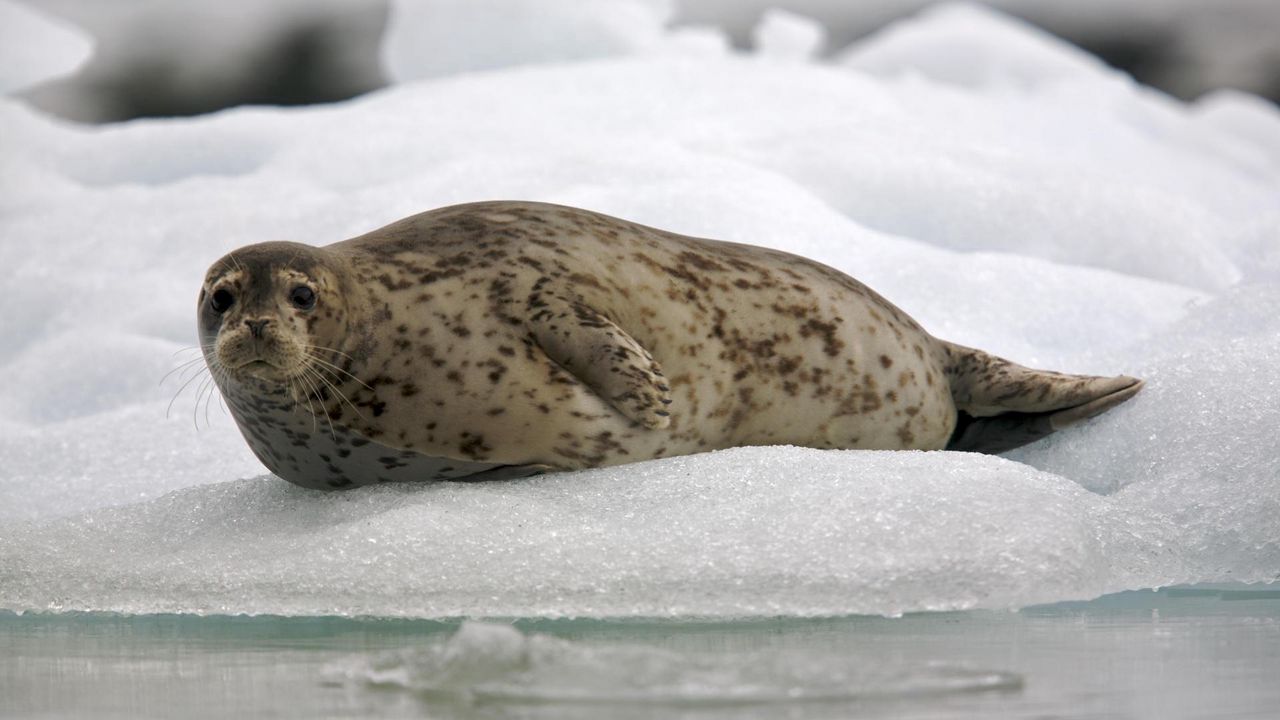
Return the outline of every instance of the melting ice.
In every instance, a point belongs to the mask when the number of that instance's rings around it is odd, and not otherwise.
[[[666,31],[664,4],[633,1],[593,9],[594,42],[575,46],[580,26],[548,16],[539,42],[479,66],[405,51],[425,29],[400,15],[385,51],[399,84],[353,101],[308,109],[243,108],[198,118],[137,121],[98,129],[69,125],[0,98],[0,303],[0,609],[156,612],[456,616],[794,616],[1020,606],[1185,581],[1274,581],[1280,574],[1280,112],[1260,99],[1227,92],[1187,105],[1140,86],[1060,41],[988,11],[954,5],[907,20],[821,63],[811,59],[822,35],[794,16],[773,16],[760,30],[766,53],[737,56],[711,31]],[[1140,397],[1091,423],[1002,458],[936,453],[823,452],[798,448],[751,448],[485,486],[378,487],[335,495],[305,491],[263,474],[192,363],[157,388],[164,373],[193,357],[195,295],[206,265],[235,246],[276,238],[327,244],[438,205],[495,197],[575,204],[684,233],[777,247],[827,262],[870,284],[941,337],[1060,371],[1133,374],[1149,381]],[[62,36],[46,72],[73,68],[87,43]],[[463,12],[455,28],[459,48],[485,25]]]
[[[855,701],[904,699],[929,695],[1018,689],[1023,680],[1014,673],[946,665],[900,667],[892,662],[778,650],[730,655],[705,655],[640,646],[592,646],[494,624],[467,622],[447,640],[422,647],[336,662],[327,667],[327,682],[410,690],[429,700],[468,704],[492,703],[515,704],[555,703],[556,716],[567,711],[566,705],[608,703],[614,713],[619,706],[717,707],[736,708],[803,702],[850,703]]]

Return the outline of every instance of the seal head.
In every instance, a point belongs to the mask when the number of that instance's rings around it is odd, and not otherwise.
[[[246,247],[222,258],[210,268],[199,296],[199,320],[202,345],[214,371],[239,382],[251,378],[297,386],[315,378],[317,366],[331,362],[327,355],[340,351],[348,341],[352,319],[350,294],[345,292],[339,265],[328,260],[323,249],[291,242],[270,242]]]
[[[364,361],[371,355],[378,315],[369,296],[357,292],[343,258],[329,250],[292,242],[268,242],[241,248],[215,262],[206,275],[198,300],[198,327],[204,356],[235,420],[253,452],[274,473],[300,486],[323,489],[405,480],[482,478],[518,476],[529,471],[504,470],[502,465],[428,456],[403,447],[390,447],[352,429],[351,425],[366,427],[382,412],[378,401],[351,395],[374,388],[359,378],[370,373]]]

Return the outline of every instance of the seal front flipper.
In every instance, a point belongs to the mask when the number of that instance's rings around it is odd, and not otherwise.
[[[660,429],[669,426],[670,388],[660,366],[640,343],[601,313],[583,303],[558,299],[543,299],[543,305],[530,317],[528,324],[533,337],[548,357],[631,420],[647,428]]]
[[[1106,377],[1071,375],[1027,368],[978,350],[940,341],[947,360],[947,371],[958,416],[957,423],[946,449],[990,453],[1001,453],[1029,443],[1104,412],[1134,396],[1143,386],[1143,381],[1128,376]]]
[[[528,465],[500,465],[493,468],[468,475],[448,478],[449,482],[481,482],[519,479],[552,472],[556,472],[560,469],[553,466],[544,464],[530,464]]]

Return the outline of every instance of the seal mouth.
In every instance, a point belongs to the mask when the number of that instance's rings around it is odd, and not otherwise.
[[[265,379],[274,377],[281,374],[281,369],[275,365],[265,360],[259,358],[247,361],[233,368],[233,372],[242,373]]]

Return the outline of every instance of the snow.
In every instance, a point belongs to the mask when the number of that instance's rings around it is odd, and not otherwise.
[[[42,82],[72,73],[88,59],[92,50],[92,41],[86,33],[13,0],[0,0],[0,93],[12,93]]]
[[[754,47],[759,55],[774,60],[806,61],[815,58],[821,51],[825,42],[825,28],[815,21],[802,15],[777,8],[771,8],[764,13],[753,32]]]
[[[391,19],[382,50],[384,70],[389,78],[398,82],[533,63],[570,61],[644,52],[664,43],[664,27],[673,13],[672,0],[592,0],[586,3],[575,0],[470,0],[466,2],[393,0],[390,7]]]
[[[316,108],[235,110],[191,119],[147,120],[100,128],[72,127],[0,98],[0,287],[0,608],[16,610],[451,616],[798,616],[1011,607],[1182,582],[1280,578],[1280,278],[1280,112],[1252,96],[1225,93],[1188,106],[1136,85],[1022,24],[967,7],[933,10],[845,52],[840,63],[796,62],[813,37],[772,17],[772,52],[732,56],[712,39],[663,29],[658,4],[603,2],[578,16],[560,8],[567,27],[644,6],[658,18],[627,37],[667,48],[599,52],[600,30],[584,41],[557,25],[555,58],[531,40],[488,68],[436,63],[429,80],[403,83],[354,101]],[[869,283],[941,337],[1056,370],[1142,376],[1148,389],[1108,415],[1002,458],[944,453],[868,453],[756,447],[499,484],[378,487],[331,495],[298,489],[263,473],[192,363],[196,290],[207,264],[234,247],[273,238],[327,244],[437,205],[495,197],[574,204],[681,232],[780,248],[822,260]],[[475,35],[481,16],[457,9],[458,38]],[[964,68],[966,61],[965,43],[993,47]],[[395,21],[389,37],[424,31]]]
[[[997,88],[1028,89],[1054,82],[1078,79],[1095,82],[1106,67],[1101,61],[1070,44],[1032,26],[976,4],[953,3],[935,6],[916,17],[891,24],[869,40],[859,43],[841,55],[838,61],[868,73],[889,77],[907,74],[915,74],[940,82],[976,88]]]

